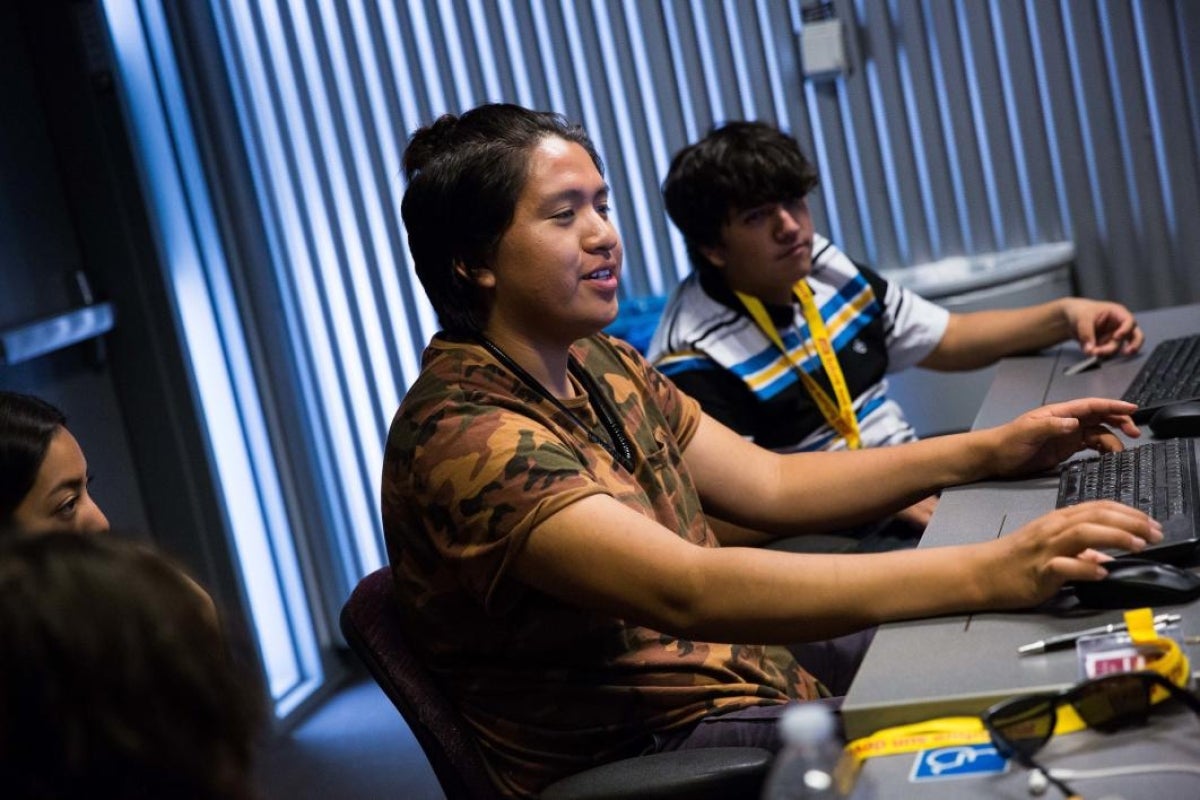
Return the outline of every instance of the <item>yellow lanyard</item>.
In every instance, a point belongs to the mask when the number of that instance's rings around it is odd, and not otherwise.
[[[879,756],[885,756],[958,745],[982,744],[990,741],[990,735],[985,728],[979,716],[962,716],[939,718],[911,724],[891,727],[852,741],[846,745],[846,751],[858,760]]]
[[[1148,645],[1159,650],[1159,655],[1148,663],[1146,668],[1162,674],[1178,686],[1187,687],[1191,677],[1191,667],[1189,659],[1175,640],[1168,636],[1160,636],[1155,626],[1152,609],[1148,608],[1126,610],[1124,615],[1128,632],[1133,643]],[[1151,702],[1160,702],[1170,697],[1170,692],[1156,685],[1151,691]]]
[[[822,365],[834,390],[837,402],[830,398],[819,384],[789,352],[762,302],[756,297],[739,292],[735,292],[755,323],[788,361],[817,405],[826,421],[846,442],[850,449],[861,448],[861,437],[850,394],[827,330],[808,284],[802,279],[792,289],[799,302]]]
[[[982,744],[991,740],[979,716],[939,718],[885,729],[849,742],[845,751],[858,761],[871,757],[893,755],[956,745]],[[1154,626],[1153,612],[1148,608],[1127,611],[1124,616],[1133,643],[1156,645],[1162,654],[1150,661],[1146,668],[1158,672],[1179,686],[1186,686],[1192,672],[1186,655],[1173,639],[1159,636]],[[1069,704],[1058,708],[1054,736],[1086,729],[1086,724]],[[1151,693],[1151,702],[1158,703],[1171,695],[1163,688],[1154,687]]]

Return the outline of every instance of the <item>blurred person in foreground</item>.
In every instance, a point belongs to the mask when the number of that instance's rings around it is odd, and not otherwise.
[[[4,797],[64,800],[129,800],[133,798],[171,798],[175,800],[249,800],[256,796],[251,785],[252,754],[265,710],[259,684],[236,664],[208,596],[171,561],[153,549],[112,535],[92,538],[67,530],[0,537],[0,698],[0,786]]]

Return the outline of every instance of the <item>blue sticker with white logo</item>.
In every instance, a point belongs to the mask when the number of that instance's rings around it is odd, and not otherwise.
[[[968,777],[1002,773],[1008,769],[1008,761],[999,754],[991,743],[985,744],[950,746],[923,751],[918,754],[910,776],[912,782]]]

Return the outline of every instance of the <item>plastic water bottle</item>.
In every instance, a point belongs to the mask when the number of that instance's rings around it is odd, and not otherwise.
[[[834,714],[827,705],[817,702],[804,702],[791,705],[784,712],[779,721],[783,746],[773,763],[762,794],[762,800],[810,800],[847,797],[839,791],[835,775],[842,753],[842,745],[837,735]]]

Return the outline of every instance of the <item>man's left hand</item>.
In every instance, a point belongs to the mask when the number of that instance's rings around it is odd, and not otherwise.
[[[992,475],[1007,476],[1027,474],[1051,468],[1080,450],[1091,449],[1103,453],[1124,450],[1122,441],[1110,430],[1115,427],[1131,438],[1140,437],[1140,431],[1129,415],[1137,407],[1133,404],[1118,400],[1098,398],[1084,398],[1043,406],[1025,413],[1011,422],[985,432],[999,435],[993,442],[992,461]]]
[[[1092,356],[1108,357],[1118,354],[1131,355],[1137,352],[1143,344],[1144,335],[1140,329],[1132,312],[1124,306],[1118,303],[1077,298],[1069,298],[1063,308],[1075,336],[1085,354]]]

